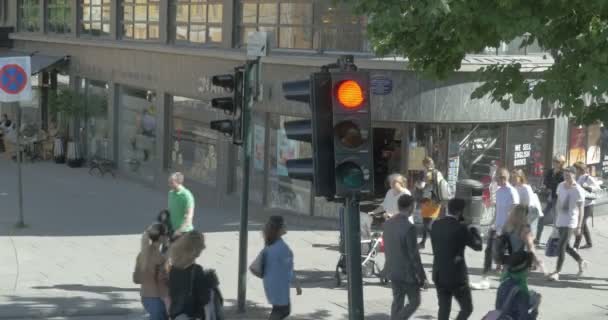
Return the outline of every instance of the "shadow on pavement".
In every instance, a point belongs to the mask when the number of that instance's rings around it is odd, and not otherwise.
[[[246,307],[246,313],[242,314],[238,313],[236,307],[236,300],[230,299],[225,299],[226,313],[226,318],[232,320],[267,320],[272,308],[268,306],[263,306],[247,300]],[[288,319],[297,320],[329,320],[331,316],[330,312],[327,310],[317,310],[306,314],[289,316]]]
[[[90,286],[78,284],[59,284],[61,285],[45,286],[33,286],[32,289],[43,290],[53,289],[57,290],[72,291],[86,292],[97,293],[125,292],[137,292],[141,291],[137,288],[123,288],[108,286]]]

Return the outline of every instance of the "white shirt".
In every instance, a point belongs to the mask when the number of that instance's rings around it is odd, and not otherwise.
[[[399,213],[398,204],[398,200],[400,196],[405,195],[411,195],[411,192],[407,189],[405,189],[401,192],[394,190],[391,187],[387,192],[383,201],[381,205],[384,209],[386,213],[389,217]],[[413,215],[410,215],[409,219],[413,224]]]
[[[584,200],[585,196],[585,192],[579,184],[576,184],[568,188],[564,181],[557,186],[557,201],[555,205],[557,211],[556,226],[559,227],[577,228],[580,211],[579,206]]]
[[[496,211],[495,228],[498,234],[501,234],[502,228],[507,221],[512,208],[516,205],[520,203],[518,191],[510,184],[507,183],[505,186],[499,188],[496,192]]]
[[[581,187],[585,186],[591,188],[591,191],[594,192],[600,190],[600,186],[596,179],[595,179],[591,176],[587,174],[583,175],[581,175],[577,180],[577,184],[581,186]],[[590,200],[585,200],[585,206],[589,206],[595,204],[594,200],[588,199]],[[590,193],[583,189],[585,197]]]
[[[518,192],[519,197],[520,201],[519,203],[525,205],[535,208],[538,212],[541,217],[544,215],[542,211],[542,206],[539,199],[537,194],[533,191],[531,186],[529,184],[526,184],[515,187]]]

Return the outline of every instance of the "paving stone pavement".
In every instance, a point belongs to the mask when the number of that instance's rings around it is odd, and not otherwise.
[[[13,227],[17,215],[15,165],[0,159],[0,319],[39,319],[104,320],[143,319],[137,286],[131,283],[131,274],[138,248],[140,234],[159,209],[165,207],[166,192],[123,179],[90,177],[85,169],[72,169],[52,163],[24,164],[25,215],[29,228],[18,230]],[[305,293],[298,297],[293,294],[293,319],[347,319],[347,294],[345,286],[335,287],[334,271],[338,256],[336,249],[338,234],[333,224],[313,227],[289,222],[297,219],[287,217],[290,230],[286,238],[295,253],[296,263]],[[564,281],[552,284],[536,274],[530,281],[532,288],[541,292],[544,300],[541,310],[541,319],[607,319],[608,312],[608,217],[597,217],[594,229],[594,249],[582,251],[583,256],[593,263],[584,278],[575,279],[576,266],[570,258],[566,260]],[[196,212],[196,226],[207,234],[207,248],[198,262],[218,272],[230,319],[264,319],[267,309],[261,282],[253,277],[248,277],[248,314],[236,315],[233,308],[235,302],[238,249],[238,210],[208,207],[201,203]],[[365,279],[365,303],[366,319],[388,319],[391,297],[390,288],[380,285],[379,279]],[[471,319],[480,319],[493,305],[495,294],[493,290],[475,291],[473,295],[475,311]],[[262,245],[260,234],[261,216],[254,212],[250,224],[248,260],[252,261]],[[414,319],[436,319],[436,293],[431,289],[423,293],[423,304]],[[483,257],[480,253],[469,252],[467,257],[474,281],[478,280]],[[423,261],[428,272],[432,259],[431,251],[423,251]],[[548,269],[554,267],[555,259],[545,259]],[[455,304],[453,317],[459,308]]]

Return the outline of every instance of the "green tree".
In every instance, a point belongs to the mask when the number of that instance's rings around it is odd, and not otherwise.
[[[487,66],[479,71],[479,79],[482,83],[472,95],[475,99],[489,94],[492,100],[500,103],[503,108],[509,108],[511,103],[522,103],[530,97],[555,105],[561,114],[573,116],[578,123],[589,123],[599,120],[608,121],[608,0],[535,0],[531,1],[515,0],[343,0],[353,5],[358,13],[369,17],[368,33],[374,50],[380,56],[396,54],[408,58],[410,68],[436,79],[444,79],[452,72],[459,69],[466,54],[482,52],[486,47],[498,47],[501,42],[509,42],[523,36],[522,48],[536,42],[555,61],[551,67],[528,71],[519,63]]]

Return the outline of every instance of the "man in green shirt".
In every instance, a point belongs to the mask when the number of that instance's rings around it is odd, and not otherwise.
[[[170,214],[170,219],[172,227],[174,231],[174,236],[179,236],[182,234],[193,230],[193,218],[195,203],[194,197],[190,191],[183,186],[184,180],[183,174],[179,172],[174,172],[169,178],[168,182],[170,190],[168,196],[168,207]]]

